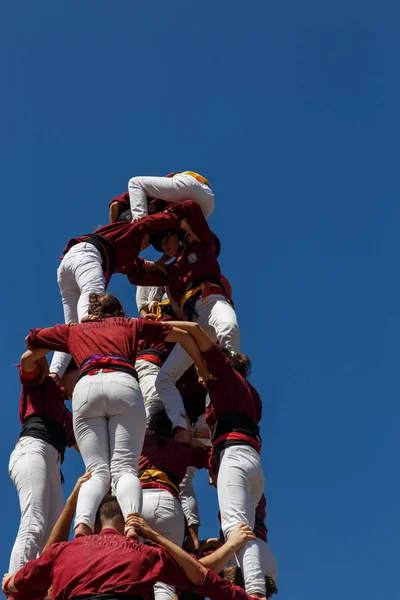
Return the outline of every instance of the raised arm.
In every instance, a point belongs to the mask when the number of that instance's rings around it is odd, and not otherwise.
[[[71,325],[57,325],[50,328],[35,329],[31,330],[26,340],[28,350],[34,351],[39,349],[42,351],[35,354],[35,359],[45,355],[51,350],[56,350],[64,352],[69,352],[68,343],[68,333]]]
[[[209,244],[214,244],[210,229],[199,205],[190,199],[179,204],[175,204],[168,208],[166,212],[173,213],[181,218],[186,219],[194,234],[201,242]]]
[[[185,321],[169,321],[169,325],[176,327],[185,331],[190,334],[195,341],[199,348],[201,352],[205,352],[209,350],[212,346],[213,342],[209,336],[205,332],[197,323]]]
[[[217,573],[223,570],[235,553],[241,549],[248,541],[257,539],[254,533],[246,524],[239,524],[233,531],[229,537],[228,541],[211,554],[200,559],[200,562],[206,567]]]

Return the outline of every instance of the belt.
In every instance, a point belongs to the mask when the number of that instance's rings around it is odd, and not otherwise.
[[[81,364],[77,381],[78,381],[83,377],[87,375],[95,375],[100,369],[104,372],[123,372],[133,376],[138,382],[138,376],[134,366],[129,359],[110,355],[95,355],[84,360]]]
[[[179,175],[182,174],[190,175],[191,176],[201,183],[202,183],[208,186],[209,187],[211,187],[210,184],[206,178],[197,173],[188,171],[183,171],[185,172],[176,173],[172,176],[174,177]]]
[[[161,367],[166,360],[165,353],[159,350],[155,349],[149,349],[138,352],[136,360],[145,360]]]
[[[166,472],[155,469],[147,469],[139,472],[139,478],[140,482],[145,484],[153,482],[158,483],[165,486],[175,493],[174,495],[176,495],[179,497],[180,492],[179,488],[179,484],[176,478],[176,481],[172,481],[171,478],[175,478],[173,475],[167,475]]]
[[[224,295],[224,290],[222,286],[218,284],[208,281],[206,281],[193,288],[186,291],[184,295],[181,298],[180,303],[180,307],[184,315],[185,313],[185,307],[190,300],[192,304],[201,296],[203,300],[211,294],[220,294]],[[193,309],[194,312],[194,306]]]

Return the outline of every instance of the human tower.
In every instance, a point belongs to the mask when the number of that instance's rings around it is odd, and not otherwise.
[[[21,433],[10,459],[9,471],[19,496],[22,517],[2,590],[15,600],[52,598],[59,600],[94,598],[99,600],[153,598],[157,600],[200,598],[266,598],[276,593],[276,564],[267,539],[264,479],[260,458],[262,401],[249,381],[250,357],[240,352],[240,332],[229,283],[221,273],[219,262],[220,240],[208,227],[207,219],[214,209],[214,194],[208,181],[198,173],[186,171],[159,177],[135,177],[130,180],[128,191],[110,202],[110,223],[93,232],[72,237],[65,247],[57,275],[66,323],[30,331],[20,366],[21,394],[20,405]],[[197,469],[208,468],[210,484],[217,488],[221,532],[217,538],[199,540],[200,511],[193,484]],[[86,471],[63,507],[60,468],[67,445],[80,451]],[[128,318],[117,298],[105,291],[114,273],[124,274],[137,288],[137,306],[140,318]],[[161,257],[155,262],[143,259],[139,254],[151,244]],[[74,539],[68,543],[69,530],[74,518]],[[72,399],[72,413],[65,407],[64,399]],[[45,356],[54,350],[50,366]]]

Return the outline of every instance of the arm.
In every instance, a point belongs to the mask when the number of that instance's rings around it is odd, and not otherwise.
[[[223,570],[235,553],[241,549],[248,541],[257,539],[250,527],[244,524],[240,524],[234,529],[226,543],[221,546],[221,547],[211,554],[200,559],[200,562],[209,569],[217,573]]]
[[[76,509],[77,502],[80,488],[81,488],[82,484],[89,480],[92,475],[88,472],[78,479],[71,494],[67,500],[63,510],[52,530],[44,548],[43,552],[47,550],[52,544],[59,542],[68,541],[70,529]]]
[[[68,340],[68,336],[70,325],[58,325],[49,328],[35,329],[31,330],[26,339],[28,350],[42,349],[41,355],[44,355],[44,349],[48,349],[46,353],[51,350],[56,350],[69,353]]]
[[[120,202],[116,201],[112,201],[110,205],[109,216],[109,220],[110,224],[117,222],[118,218],[120,214]]]
[[[201,352],[205,352],[209,350],[212,346],[213,342],[209,336],[205,332],[197,323],[185,321],[184,322],[176,321],[170,321],[169,324],[174,327],[177,327],[189,333],[195,341],[199,348]]]
[[[165,286],[168,282],[168,278],[166,274],[160,270],[150,262],[145,260],[138,256],[133,263],[132,268],[126,274],[129,280],[133,285],[142,286]]]
[[[165,212],[170,212],[184,219],[188,219],[188,223],[196,237],[202,242],[208,244],[214,244],[210,229],[199,205],[195,202],[191,200],[187,200],[182,203],[173,205]]]
[[[43,598],[46,594],[51,584],[53,564],[53,557],[52,548],[50,548],[37,559],[28,561],[26,565],[19,570],[10,578],[10,574],[6,574],[3,579],[3,584],[2,588],[5,593],[13,593],[18,592],[30,594],[34,592],[43,592]]]
[[[165,339],[166,342],[180,343],[182,346],[192,359],[198,370],[200,377],[205,381],[212,378],[204,362],[204,360],[201,354],[200,349],[195,340],[188,332],[180,328],[180,322],[176,322],[177,326],[173,326],[171,331]]]
[[[51,351],[43,348],[37,348],[32,350],[28,350],[22,355],[21,360],[21,367],[23,372],[31,373],[35,371],[39,368],[45,372],[48,371],[48,365],[47,361],[44,357]],[[45,366],[45,365],[47,365],[47,370]]]

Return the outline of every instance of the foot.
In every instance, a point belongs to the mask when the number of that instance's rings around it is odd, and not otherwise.
[[[91,529],[85,524],[81,523],[76,526],[74,534],[75,539],[76,538],[86,536],[88,536],[92,534],[92,533]]]

